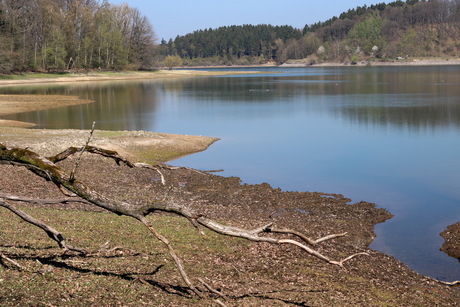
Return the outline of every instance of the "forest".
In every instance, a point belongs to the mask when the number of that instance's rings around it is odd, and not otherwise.
[[[152,67],[155,43],[155,35],[150,21],[137,9],[130,7],[126,4],[116,5],[111,4],[107,1],[89,0],[0,0],[0,73],[5,73],[25,71],[61,71],[75,69],[108,69],[112,70],[125,69],[147,69]]]
[[[126,4],[114,5],[105,0],[0,0],[0,74],[28,71],[56,72],[82,70],[149,70],[161,67],[208,65],[242,65],[272,63],[282,64],[291,61],[301,61],[307,64],[326,62],[355,63],[359,61],[374,59],[383,60],[412,57],[460,57],[460,0],[400,0],[352,9],[328,20],[307,25],[301,30],[291,26],[253,25],[224,26],[216,29],[204,29],[158,43],[151,22],[139,10]]]
[[[401,57],[460,57],[460,1],[456,0],[399,0],[392,2],[354,8],[323,22],[307,25],[302,29],[295,29],[289,26],[277,27],[266,25],[254,26],[250,25],[226,27],[198,31],[167,41],[163,40],[159,47],[159,53],[164,56],[180,56],[185,64],[257,64],[269,61],[274,61],[281,64],[289,60],[305,59],[312,63],[328,61],[353,63],[363,59],[376,58],[383,60]]]
[[[222,64],[248,64],[255,61],[262,63],[266,62],[268,59],[275,58],[280,46],[287,41],[300,39],[303,36],[301,32],[291,26],[251,25],[236,26],[226,26],[215,29],[211,29],[199,30],[184,36],[178,36],[174,41],[170,38],[169,42],[162,40],[160,47],[160,53],[166,56],[179,56],[184,59],[188,59],[190,63],[201,64],[222,62]]]

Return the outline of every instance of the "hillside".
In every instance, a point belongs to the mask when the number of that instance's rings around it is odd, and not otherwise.
[[[399,0],[387,4],[383,3],[355,8],[323,22],[307,25],[302,29],[295,29],[289,26],[279,27],[268,25],[246,25],[196,31],[184,36],[179,36],[169,42],[163,41],[159,47],[159,53],[163,56],[180,56],[186,65],[205,64],[257,64],[272,61],[282,64],[289,60],[306,59],[312,63],[328,61],[353,63],[367,58],[390,59],[401,57],[460,57],[460,2],[447,0],[434,0],[430,1],[408,0],[404,2]]]
[[[430,57],[445,58],[460,57],[460,2],[451,0],[440,0],[422,1],[418,0],[396,1],[351,9],[327,20],[307,25],[301,30],[291,26],[253,25],[242,25],[226,26],[215,29],[203,29],[156,44],[154,30],[150,22],[140,11],[125,4],[117,5],[102,0],[72,1],[24,1],[0,0],[0,75],[29,71],[44,71],[51,72],[101,70],[149,70],[159,67],[169,66],[165,60],[172,57],[180,60],[171,63],[182,63],[187,66],[205,65],[247,65],[271,62],[282,64],[290,60],[300,60],[304,63],[338,62],[353,63],[370,59],[382,60],[412,57]]]

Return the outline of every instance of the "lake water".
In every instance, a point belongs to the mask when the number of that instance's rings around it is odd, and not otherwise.
[[[7,118],[38,123],[38,128],[66,128],[89,129],[93,121],[97,122],[97,129],[120,130],[141,130],[171,133],[216,136],[222,139],[204,152],[176,160],[172,164],[204,169],[224,169],[223,176],[240,176],[245,183],[269,182],[272,186],[288,190],[340,193],[356,202],[362,200],[375,203],[395,214],[394,218],[376,226],[377,237],[371,248],[390,254],[420,273],[444,280],[460,280],[460,263],[439,250],[444,240],[438,235],[449,225],[460,221],[460,66],[431,67],[418,67],[265,68],[265,74],[161,80],[1,88],[1,93],[68,94],[96,100],[93,104],[15,115]]]

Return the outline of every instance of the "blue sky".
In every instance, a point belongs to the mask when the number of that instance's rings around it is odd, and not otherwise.
[[[112,4],[128,3],[130,7],[138,8],[144,15],[148,17],[155,30],[158,40],[174,38],[178,35],[183,35],[197,30],[209,28],[217,28],[222,26],[253,24],[290,25],[297,28],[302,28],[307,24],[312,24],[319,21],[324,21],[349,9],[359,6],[376,4],[389,1],[381,0],[329,0],[323,1],[301,0],[175,0],[108,0]]]

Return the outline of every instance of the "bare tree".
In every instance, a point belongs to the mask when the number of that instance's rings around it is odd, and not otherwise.
[[[174,261],[183,280],[197,296],[204,297],[205,293],[199,290],[189,277],[181,259],[166,237],[157,231],[147,216],[155,212],[165,212],[172,213],[187,219],[198,229],[204,227],[222,235],[242,238],[256,242],[265,242],[280,245],[294,245],[305,252],[330,264],[341,266],[347,261],[362,253],[355,254],[338,261],[333,260],[312,248],[322,242],[347,235],[345,233],[329,235],[319,239],[314,240],[295,230],[278,228],[272,223],[253,229],[246,229],[222,224],[208,218],[198,212],[193,211],[173,199],[165,199],[136,205],[131,203],[108,197],[97,192],[78,180],[75,175],[75,169],[78,165],[79,157],[75,163],[75,167],[69,175],[63,168],[58,166],[57,162],[62,161],[73,155],[84,152],[100,155],[113,159],[117,164],[124,164],[131,168],[146,168],[161,174],[161,168],[146,164],[131,162],[114,152],[86,145],[81,148],[70,148],[55,156],[46,158],[28,149],[22,148],[10,148],[0,143],[0,163],[20,167],[24,167],[35,174],[55,184],[66,196],[61,199],[32,199],[15,195],[0,194],[0,206],[5,207],[29,223],[42,229],[65,250],[72,250],[85,253],[84,250],[69,245],[58,230],[27,214],[17,208],[13,203],[18,201],[50,204],[80,201],[105,209],[118,215],[123,215],[133,218],[141,223],[159,240],[165,245]],[[9,262],[7,257],[0,253],[1,259]],[[202,282],[209,291],[215,293],[208,285]]]

